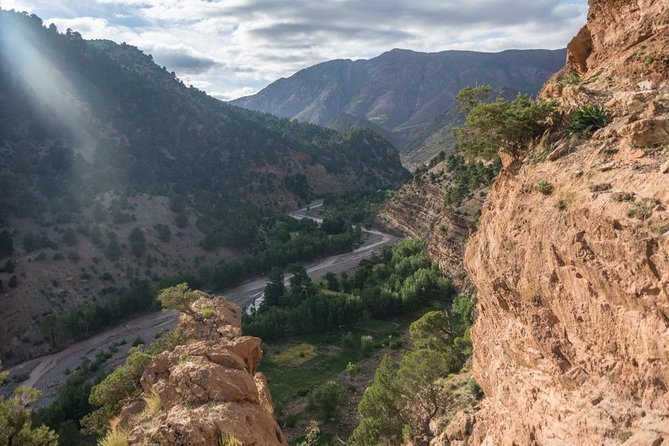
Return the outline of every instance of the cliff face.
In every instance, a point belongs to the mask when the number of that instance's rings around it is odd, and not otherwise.
[[[178,328],[189,342],[155,357],[141,378],[143,393],[160,399],[160,409],[150,410],[144,398],[139,398],[123,407],[116,428],[128,432],[129,444],[192,445],[215,445],[226,439],[233,438],[241,445],[288,445],[285,438],[274,418],[270,393],[264,375],[256,371],[262,357],[259,338],[241,336],[241,310],[239,306],[223,299],[213,299],[203,294],[192,306],[193,311],[203,317],[196,319],[183,315]]]
[[[557,99],[565,116],[583,104],[604,103],[611,116],[610,124],[586,138],[569,137],[560,122],[532,152],[544,154],[544,161],[515,163],[500,174],[485,205],[479,230],[466,247],[465,266],[478,292],[478,316],[472,334],[474,346],[473,373],[487,395],[477,415],[471,443],[491,445],[570,444],[657,445],[669,442],[669,163],[669,2],[657,0],[592,0],[588,23],[569,45],[568,66],[544,87],[543,97]],[[555,190],[548,196],[533,190],[538,181],[549,181]],[[575,71],[583,79],[579,85],[564,85],[561,78]]]
[[[410,237],[424,238],[431,259],[438,264],[441,270],[450,277],[463,292],[472,287],[464,270],[462,259],[466,241],[479,213],[487,187],[483,187],[475,191],[459,206],[452,208],[445,206],[444,194],[452,182],[452,175],[446,170],[445,163],[442,161],[423,174],[416,180],[403,186],[386,206],[378,218],[378,222],[389,230],[401,233]]]

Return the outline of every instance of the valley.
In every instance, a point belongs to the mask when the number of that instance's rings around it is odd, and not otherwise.
[[[38,402],[37,407],[43,407],[50,403],[61,387],[69,371],[76,369],[84,358],[94,359],[96,354],[106,351],[112,346],[118,347],[111,360],[105,364],[105,369],[109,370],[123,363],[131,346],[129,343],[136,339],[146,340],[150,343],[158,334],[174,328],[178,321],[178,312],[154,312],[137,318],[126,320],[117,326],[85,340],[73,344],[59,352],[24,362],[9,369],[10,379],[15,376],[29,376],[26,380],[15,384],[37,388],[43,392],[43,396]],[[354,269],[361,261],[378,253],[386,246],[392,246],[400,240],[398,237],[374,230],[362,229],[366,235],[363,245],[350,252],[328,257],[305,266],[309,277],[314,280],[320,279],[328,273],[340,274]],[[250,305],[259,304],[268,281],[267,277],[261,277],[247,281],[234,288],[216,294],[245,308]],[[309,218],[321,223],[323,219],[317,216],[312,216],[312,211],[321,208],[324,200],[318,200],[299,210],[293,212],[288,215],[294,219]],[[287,285],[290,276],[286,280]]]

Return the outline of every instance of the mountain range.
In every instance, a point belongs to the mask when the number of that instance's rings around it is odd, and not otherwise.
[[[510,50],[497,53],[485,53],[469,51],[446,51],[434,53],[424,53],[399,49],[395,49],[368,60],[333,60],[304,69],[287,78],[278,80],[256,94],[232,101],[234,105],[279,116],[340,129],[350,126],[363,127],[379,131],[399,148],[407,165],[425,161],[444,148],[439,145],[421,146],[435,130],[447,135],[461,121],[461,115],[452,111],[457,93],[464,87],[487,84],[498,90],[509,92],[524,92],[534,95],[548,78],[563,66],[567,50]]]

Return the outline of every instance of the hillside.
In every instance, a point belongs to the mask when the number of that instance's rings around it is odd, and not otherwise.
[[[7,363],[40,354],[53,347],[43,317],[63,313],[86,303],[91,308],[114,301],[131,286],[143,296],[150,285],[170,276],[193,275],[200,267],[262,247],[273,230],[275,212],[290,209],[318,194],[394,188],[408,177],[390,143],[370,131],[358,129],[343,134],[313,125],[297,123],[228,105],[184,84],[135,47],[106,41],[86,41],[74,30],[61,34],[53,27],[45,28],[38,17],[0,10],[0,259],[1,320],[6,321],[0,329],[0,354]],[[69,331],[87,332],[91,327],[70,327]]]
[[[301,71],[286,79],[280,79],[253,96],[237,99],[231,103],[250,109],[328,126],[344,114],[368,121],[391,133],[397,146],[412,163],[427,161],[441,150],[431,149],[414,160],[412,153],[421,150],[411,144],[426,135],[437,118],[446,113],[455,105],[455,96],[464,87],[479,84],[489,84],[496,88],[536,94],[545,81],[564,64],[565,50],[514,50],[497,53],[482,53],[467,51],[447,51],[436,53],[424,53],[396,49],[369,60],[335,60],[319,64]],[[458,123],[451,118],[448,122],[449,130]]]

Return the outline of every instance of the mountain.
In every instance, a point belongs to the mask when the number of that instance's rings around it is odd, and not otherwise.
[[[284,117],[329,126],[344,114],[368,121],[390,132],[394,141],[406,157],[417,148],[411,144],[425,135],[437,118],[446,113],[455,106],[455,97],[462,88],[479,84],[489,84],[497,89],[520,91],[535,95],[549,77],[563,66],[566,54],[565,50],[511,50],[498,53],[484,53],[468,51],[447,51],[435,53],[424,53],[395,49],[370,60],[336,60],[322,63],[300,71],[286,79],[280,79],[254,95],[231,101],[235,105]],[[420,157],[421,162],[427,160],[439,150],[431,149],[429,154]],[[449,129],[455,124],[449,123]]]
[[[1,352],[27,356],[46,351],[49,343],[40,334],[41,316],[61,313],[86,302],[98,303],[113,300],[130,284],[168,276],[192,274],[204,263],[212,264],[258,246],[277,212],[292,208],[316,195],[397,187],[408,177],[392,144],[369,130],[357,129],[343,133],[309,124],[293,122],[226,104],[182,82],[135,47],[103,40],[86,41],[74,30],[61,34],[54,26],[46,28],[38,16],[0,11],[0,260],[1,321],[13,321],[0,327]]]

